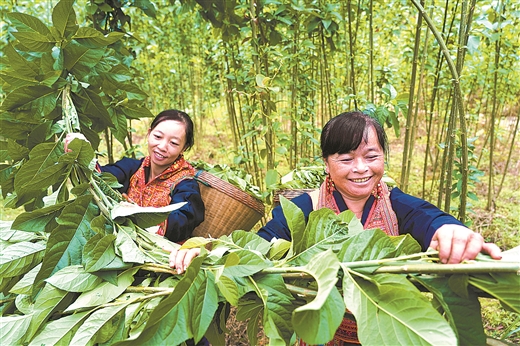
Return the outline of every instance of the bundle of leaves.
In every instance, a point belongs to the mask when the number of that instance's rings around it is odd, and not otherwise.
[[[187,269],[186,274],[178,275],[168,265],[166,247],[175,245],[144,230],[144,226],[157,222],[155,213],[149,214],[119,202],[110,207],[110,217],[97,212],[91,197],[86,194],[78,197],[56,220],[53,229],[45,229],[45,225],[55,214],[55,207],[20,215],[11,225],[5,224],[1,231],[2,245],[0,268],[3,295],[0,321],[3,341],[9,344],[49,345],[60,344],[165,344],[178,345],[192,339],[196,342],[205,336],[212,344],[224,344],[227,305],[236,306],[238,320],[248,320],[248,336],[251,344],[256,344],[259,323],[272,344],[289,344],[297,336],[308,343],[317,344],[331,340],[347,307],[358,321],[360,341],[365,344],[485,344],[478,295],[483,293],[500,300],[506,308],[520,313],[519,278],[518,248],[505,252],[503,261],[494,261],[483,255],[473,262],[456,265],[440,265],[436,252],[419,252],[419,245],[409,236],[390,237],[380,230],[365,230],[350,211],[336,215],[327,208],[312,212],[306,225],[302,211],[289,201],[280,199],[295,241],[280,240],[268,242],[251,232],[238,231],[218,239],[192,238],[182,247],[201,247],[202,252]],[[429,300],[418,287],[433,294]],[[207,244],[213,245],[211,253],[204,250]]]

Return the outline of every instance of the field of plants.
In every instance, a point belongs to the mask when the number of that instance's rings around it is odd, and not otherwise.
[[[359,322],[362,344],[485,344],[487,336],[513,343],[520,343],[520,246],[520,145],[518,139],[520,116],[520,4],[508,1],[473,1],[434,3],[400,0],[329,1],[221,0],[133,1],[91,0],[31,1],[19,0],[1,4],[0,67],[0,190],[0,329],[2,342],[15,345],[66,344],[180,344],[206,337],[214,344],[292,344],[296,335],[313,344],[330,340],[347,306]],[[253,232],[270,217],[268,213],[251,232],[238,231],[218,239],[192,238],[185,246],[213,248],[195,260],[185,275],[176,275],[168,266],[163,246],[177,246],[144,230],[162,221],[175,205],[150,212],[123,202],[112,177],[95,173],[92,163],[111,163],[123,156],[143,157],[145,136],[151,117],[167,107],[186,110],[196,123],[196,144],[186,157],[195,164],[213,171],[271,207],[277,190],[316,187],[323,177],[318,140],[321,126],[335,114],[358,108],[383,122],[391,141],[386,174],[403,190],[427,200],[446,210],[504,250],[504,261],[494,261],[483,255],[474,262],[450,266],[439,264],[437,252],[423,252],[409,236],[389,237],[377,230],[364,231],[351,212],[334,215],[325,210],[316,211],[305,227],[301,213],[289,200],[279,197],[296,242],[265,242]],[[66,154],[62,148],[65,133],[82,132],[90,142],[74,141]],[[234,322],[226,327],[226,316],[231,306]]]

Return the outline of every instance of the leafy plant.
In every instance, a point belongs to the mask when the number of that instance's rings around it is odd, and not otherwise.
[[[0,230],[3,248],[0,257],[2,287],[2,340],[8,343],[45,344],[71,343],[144,344],[180,344],[189,339],[200,340],[204,335],[214,344],[222,343],[224,318],[222,304],[237,306],[237,319],[249,319],[248,330],[250,341],[254,345],[259,321],[271,342],[289,344],[294,333],[307,342],[316,344],[329,341],[340,323],[346,306],[354,314],[359,326],[359,336],[362,343],[373,344],[388,340],[417,344],[453,344],[458,343],[483,344],[485,339],[482,327],[477,292],[484,292],[500,300],[503,305],[516,312],[520,312],[520,301],[517,294],[519,264],[513,261],[520,248],[504,253],[504,261],[494,261],[483,256],[473,262],[456,265],[440,265],[436,252],[420,253],[418,244],[409,236],[390,237],[379,230],[364,230],[351,211],[336,215],[326,208],[313,212],[305,226],[303,214],[293,203],[283,198],[281,202],[295,241],[268,242],[251,232],[237,231],[217,239],[191,238],[182,247],[201,247],[203,253],[191,263],[184,275],[177,275],[167,264],[167,253],[161,249],[169,245],[164,239],[141,230],[136,224],[116,213],[105,224],[115,225],[114,230],[102,232],[103,227],[93,227],[94,233],[86,243],[79,242],[77,229],[68,247],[61,246],[61,254],[83,253],[80,261],[64,264],[42,276],[42,272],[53,258],[63,258],[57,248],[68,232],[64,227],[66,214],[58,218],[58,226],[49,233],[44,230],[30,232],[43,216],[32,218],[22,215],[10,226]],[[419,291],[418,286],[432,293],[434,298],[431,302]],[[211,243],[212,250],[209,254],[203,247]],[[91,225],[99,224],[98,218],[91,221]],[[142,224],[144,219],[133,219]]]

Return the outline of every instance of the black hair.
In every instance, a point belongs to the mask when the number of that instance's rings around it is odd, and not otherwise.
[[[187,113],[179,110],[173,109],[169,109],[161,112],[155,117],[150,126],[150,130],[152,130],[160,123],[167,120],[172,120],[180,122],[185,125],[186,139],[186,143],[184,149],[189,150],[193,146],[194,142],[194,127],[193,122]]]
[[[325,158],[333,154],[345,154],[357,149],[363,139],[366,143],[368,139],[368,130],[371,126],[374,128],[379,142],[386,156],[388,152],[387,136],[381,124],[374,118],[359,111],[352,111],[339,114],[327,122],[322,131],[321,136],[321,143],[322,157]]]

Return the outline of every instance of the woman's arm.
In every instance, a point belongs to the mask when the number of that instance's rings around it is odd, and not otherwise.
[[[174,242],[182,241],[190,237],[193,231],[198,225],[204,221],[204,217],[205,209],[200,192],[199,186],[196,180],[192,179],[184,179],[177,184],[170,195],[171,197],[171,204],[183,202],[187,202],[185,205],[178,209],[171,212],[167,220],[167,228],[165,231],[165,237]]]
[[[393,188],[390,197],[393,207],[398,219],[400,234],[409,234],[413,237],[421,244],[423,251],[430,247],[439,251],[439,257],[442,263],[459,263],[464,260],[469,260],[473,259],[482,251],[488,253],[493,259],[501,259],[500,249],[495,244],[489,243],[485,243],[482,236],[466,227],[458,220],[451,215],[444,212],[430,203],[418,198],[404,193],[397,188]]]

